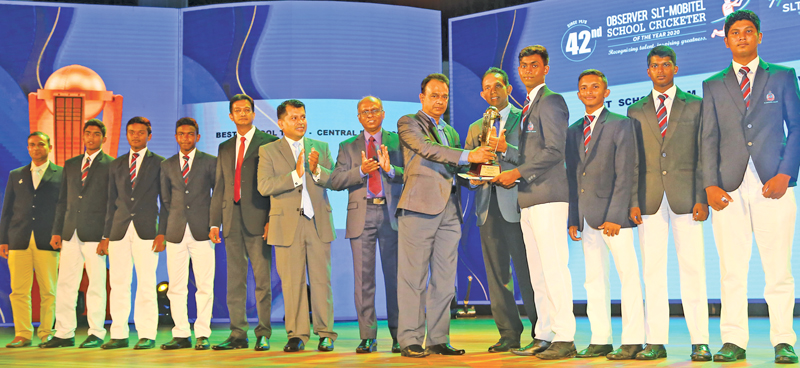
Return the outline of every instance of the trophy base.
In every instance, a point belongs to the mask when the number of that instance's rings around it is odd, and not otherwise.
[[[497,176],[501,173],[500,166],[495,164],[477,163],[479,164],[472,164],[468,173],[469,175],[483,177],[493,177]]]

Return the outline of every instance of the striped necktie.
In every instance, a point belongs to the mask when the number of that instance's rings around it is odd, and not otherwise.
[[[130,178],[131,188],[133,189],[135,185],[135,179],[137,175],[137,170],[136,161],[139,156],[139,153],[133,153],[131,157],[130,171]]]
[[[584,119],[584,127],[583,131],[584,139],[584,143],[585,153],[589,152],[588,151],[588,147],[589,143],[591,140],[591,124],[594,120],[594,116],[592,115],[586,115]]]
[[[527,96],[523,107],[522,113],[523,117],[524,117],[528,110],[531,101],[530,96]]]
[[[85,181],[88,175],[88,170],[91,164],[91,158],[87,156],[86,161],[82,167],[81,172],[81,181],[83,187],[85,185]]]
[[[660,103],[657,110],[657,118],[660,131],[662,138],[665,137],[668,121],[667,110],[665,104],[665,100],[669,97],[665,93],[658,96]]]
[[[750,94],[751,90],[750,85],[750,80],[748,74],[751,70],[746,66],[744,66],[739,69],[739,72],[742,76],[740,87],[747,110],[750,104]]]
[[[184,162],[181,172],[182,172],[182,176],[185,184],[188,184],[189,163],[189,156],[185,155],[183,156]]]

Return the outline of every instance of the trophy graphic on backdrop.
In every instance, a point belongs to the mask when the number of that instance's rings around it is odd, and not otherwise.
[[[495,106],[490,106],[483,115],[482,128],[481,134],[479,140],[481,146],[488,146],[490,134],[492,134],[492,128],[496,120],[500,119],[500,115],[498,110]],[[489,178],[493,178],[501,173],[500,166],[494,160],[486,163],[475,163],[471,164],[470,169],[466,174],[474,177]],[[493,151],[496,151],[496,146]],[[499,134],[499,132],[494,133]]]

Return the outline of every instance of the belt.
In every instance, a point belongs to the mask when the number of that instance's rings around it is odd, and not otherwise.
[[[381,205],[385,204],[386,203],[386,199],[382,197],[378,198],[377,197],[375,198],[368,198],[367,201],[368,204]]]

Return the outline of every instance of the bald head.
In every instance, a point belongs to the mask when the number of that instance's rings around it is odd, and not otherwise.
[[[381,131],[382,122],[385,116],[382,106],[382,102],[379,98],[372,96],[368,96],[361,99],[358,104],[358,118],[364,129],[364,130],[373,135]]]

